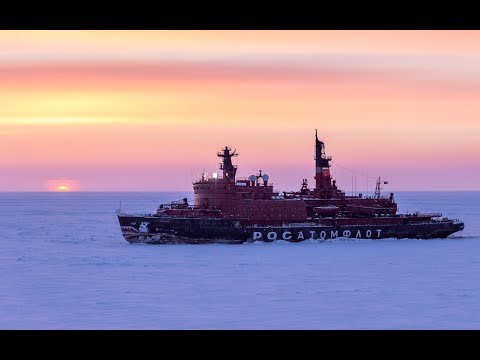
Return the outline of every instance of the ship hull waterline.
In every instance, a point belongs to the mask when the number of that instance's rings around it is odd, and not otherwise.
[[[337,238],[364,239],[374,239],[396,238],[428,239],[445,238],[454,233],[463,230],[464,223],[456,221],[437,221],[396,225],[353,225],[327,226],[310,223],[296,223],[279,226],[261,226],[249,225],[237,220],[194,218],[178,218],[151,216],[119,215],[118,217],[124,239],[130,243],[163,244],[206,244],[210,243],[239,244],[258,241],[269,242],[281,240],[289,242],[299,242],[307,240],[326,241]]]

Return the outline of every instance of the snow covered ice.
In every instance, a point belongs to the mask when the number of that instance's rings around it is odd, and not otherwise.
[[[325,242],[307,241],[297,244],[284,242],[235,245],[130,245],[123,239],[115,213],[121,199],[123,211],[132,212],[154,212],[160,203],[190,197],[192,193],[0,193],[0,207],[2,242],[0,256],[0,329],[480,329],[480,192],[400,192],[395,194],[401,212],[442,212],[445,217],[457,218],[465,222],[465,230],[446,239],[430,240],[371,240],[337,239]]]

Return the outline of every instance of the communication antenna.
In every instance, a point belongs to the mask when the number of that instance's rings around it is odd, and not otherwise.
[[[381,179],[379,176],[376,183],[375,196],[376,199],[380,199],[381,197],[381,190],[383,190],[383,188],[381,188],[381,183],[382,185]],[[383,184],[388,184],[388,181],[383,181]]]
[[[366,196],[368,197],[368,187],[369,183],[368,170],[367,171],[367,189],[366,193],[367,195]]]
[[[380,189],[381,191],[380,184],[380,176],[377,180],[376,184],[375,195],[374,197],[376,198],[380,198]]]
[[[262,176],[262,178],[264,182],[264,186],[268,186],[269,175],[265,174]]]
[[[355,184],[355,197],[357,195],[356,186],[356,169],[354,170]]]
[[[354,190],[354,176],[352,172],[352,196],[353,198]]]

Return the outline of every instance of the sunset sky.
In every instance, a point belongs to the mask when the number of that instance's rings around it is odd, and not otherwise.
[[[216,151],[227,144],[238,150],[239,177],[246,177],[261,170],[269,174],[276,190],[298,190],[304,177],[314,184],[314,130],[325,141],[327,154],[333,156],[332,175],[347,193],[351,192],[352,173],[356,173],[358,191],[364,191],[367,185],[373,190],[377,175],[388,180],[385,190],[480,190],[480,31],[0,31],[0,191],[54,191],[63,186],[79,191],[189,191],[201,170],[217,171]]]

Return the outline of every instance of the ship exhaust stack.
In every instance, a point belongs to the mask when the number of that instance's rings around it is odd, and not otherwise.
[[[325,152],[325,146],[323,142],[318,140],[317,132],[317,128],[315,131],[315,151],[316,173],[315,177],[316,183],[315,192],[322,198],[331,198],[332,185],[330,171],[330,166],[329,162],[333,159],[331,156],[326,157]]]

